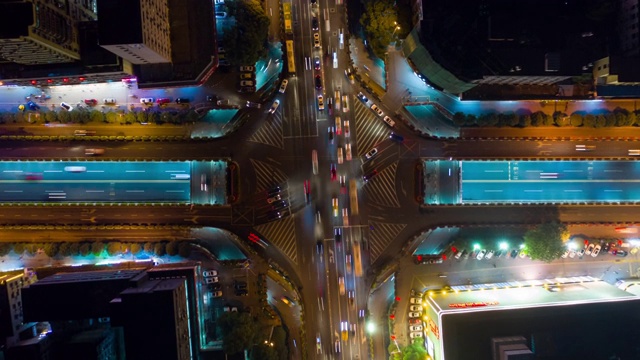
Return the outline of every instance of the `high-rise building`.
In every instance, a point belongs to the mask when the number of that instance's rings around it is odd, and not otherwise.
[[[99,41],[101,46],[133,64],[142,64],[165,63],[172,62],[172,50],[169,17],[169,8],[167,0],[110,0],[108,1],[98,1],[99,29]]]
[[[78,41],[78,34],[77,23],[81,21],[95,20],[95,15],[87,2],[28,0],[20,0],[16,1],[0,1],[0,12],[6,15],[0,23],[0,57],[11,62],[24,65],[38,65],[73,62],[80,59],[80,47]]]
[[[618,30],[621,54],[625,56],[636,56],[640,55],[640,20],[638,17],[640,13],[640,0],[619,0],[618,23]]]

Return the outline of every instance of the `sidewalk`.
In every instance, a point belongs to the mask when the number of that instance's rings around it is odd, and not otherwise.
[[[356,74],[356,79],[362,82],[363,86],[382,99],[386,91],[386,73],[384,60],[373,57],[366,48],[362,39],[356,36],[351,36],[349,40],[349,53],[354,70]]]

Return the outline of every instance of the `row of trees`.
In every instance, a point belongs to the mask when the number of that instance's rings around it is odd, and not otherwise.
[[[260,2],[255,0],[247,0],[243,1],[238,1],[226,2],[227,13],[235,18],[235,24],[224,29],[222,36],[226,60],[232,65],[243,65],[254,64],[261,58],[267,55],[268,46],[267,41],[268,37],[270,20]]]
[[[466,114],[458,112],[453,115],[453,122],[460,127],[538,127],[542,126],[575,127],[587,127],[594,128],[611,127],[634,126],[640,126],[640,119],[636,112],[632,112],[622,109],[616,109],[615,111],[597,115],[591,114],[574,113],[570,115],[557,111],[552,116],[540,111],[529,114],[498,114],[494,113],[477,116],[472,114]]]
[[[24,255],[33,256],[39,252],[43,252],[50,257],[89,256],[89,255],[100,256],[105,253],[110,256],[115,256],[123,254],[129,254],[135,256],[145,253],[158,256],[169,255],[173,256],[177,255],[186,258],[190,255],[192,246],[191,242],[168,241],[137,243],[124,243],[116,241],[110,242],[59,242],[37,243],[0,243],[0,256],[4,256],[8,254],[12,251],[19,255]]]
[[[388,347],[388,351],[390,355],[388,360],[422,360],[427,359],[428,354],[424,345],[424,341],[421,339],[413,339],[411,343],[402,349],[399,349],[395,343],[390,344]]]
[[[570,234],[566,225],[556,222],[542,224],[526,232],[524,236],[524,243],[527,255],[534,260],[540,260],[548,263],[561,257],[566,249],[565,243],[569,240]]]
[[[17,123],[59,123],[66,124],[70,123],[85,124],[90,122],[99,123],[118,123],[122,124],[145,123],[151,123],[158,124],[169,123],[179,125],[190,123],[195,123],[200,117],[194,110],[168,111],[160,111],[153,109],[146,109],[142,111],[128,111],[120,110],[104,112],[97,110],[75,109],[69,112],[65,111],[58,112],[50,111],[39,113],[21,113],[6,112],[0,113],[0,124]]]

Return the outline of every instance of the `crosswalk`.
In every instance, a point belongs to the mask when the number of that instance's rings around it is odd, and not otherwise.
[[[372,221],[368,222],[370,228],[369,235],[369,242],[370,262],[373,264],[376,260],[408,224],[387,223]]]
[[[353,155],[361,156],[368,152],[372,148],[382,141],[388,138],[390,129],[374,112],[365,105],[356,97],[352,95],[351,102],[353,105],[352,109],[353,113],[352,115],[355,123],[355,136],[357,147],[356,151]]]
[[[248,141],[269,145],[280,149],[284,149],[284,140],[282,126],[282,112],[281,109],[270,115],[263,120],[263,124],[249,137]]]
[[[280,250],[284,254],[292,260],[292,262],[297,264],[297,248],[295,231],[294,220],[294,216],[288,216],[279,220],[265,224],[256,226],[255,229],[258,232],[274,246]]]
[[[367,202],[368,202],[387,207],[398,208],[401,206],[397,196],[395,182],[398,163],[395,162],[383,169],[374,177],[369,180],[364,187]]]
[[[280,169],[271,164],[258,160],[254,159],[250,159],[252,165],[256,176],[256,192],[260,192],[268,189],[273,187],[273,186],[287,182],[288,178],[286,174]]]

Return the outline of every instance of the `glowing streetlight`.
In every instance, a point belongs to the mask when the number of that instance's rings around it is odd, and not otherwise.
[[[371,334],[375,333],[376,327],[376,325],[372,322],[371,321],[367,323],[366,328],[366,329],[369,334]]]
[[[504,241],[499,243],[499,249],[502,250],[506,250],[508,247],[508,243]]]
[[[400,26],[396,26],[392,34],[392,38],[393,37],[396,31],[399,30],[400,30]]]
[[[473,248],[474,250],[478,250],[480,249],[480,245],[476,243],[473,244]]]
[[[520,244],[519,248],[522,249],[526,248],[525,247],[525,244]]]

